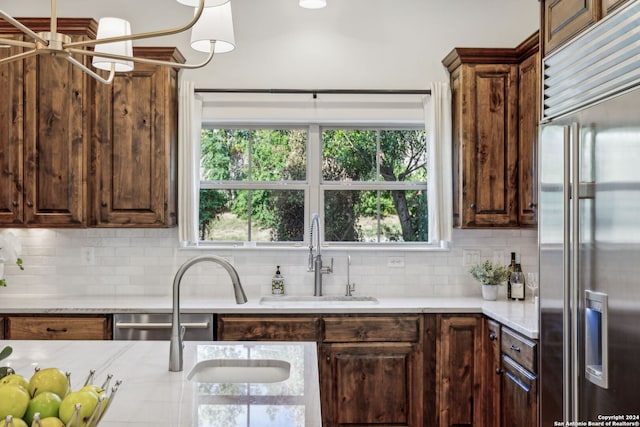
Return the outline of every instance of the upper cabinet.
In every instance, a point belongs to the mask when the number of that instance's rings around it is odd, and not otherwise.
[[[89,124],[88,103],[91,96],[91,82],[86,74],[60,57],[38,55],[24,60],[2,65],[0,69],[3,92],[8,95],[0,107],[2,120],[0,130],[6,150],[2,150],[2,176],[0,180],[0,221],[5,225],[50,226],[82,226],[86,224],[86,201],[84,195],[86,188],[85,171],[88,146]],[[77,41],[94,38],[96,29],[95,21],[88,19],[58,19],[58,29]],[[30,28],[38,32],[49,30],[49,19],[21,20]],[[2,35],[17,31],[3,22]],[[89,61],[86,57],[78,56],[77,60],[87,65]],[[19,53],[13,47],[8,53]],[[23,36],[11,35],[16,38]]]
[[[133,72],[117,76],[111,85],[103,85],[63,59],[51,56],[40,55],[0,66],[0,91],[3,95],[0,112],[0,225],[17,227],[154,226],[171,226],[176,224],[177,70],[170,67],[136,64]],[[93,19],[58,18],[58,30],[76,41],[96,38],[97,24]],[[136,56],[179,62],[185,60],[175,48],[142,48],[135,51]],[[49,31],[49,18],[27,18],[20,21],[37,32]],[[2,21],[0,25],[0,36],[25,39],[14,27]],[[21,47],[0,49],[0,58],[20,53]],[[80,55],[75,59],[90,67],[90,57]]]
[[[630,0],[543,0],[541,3],[543,9],[542,12],[543,50],[545,55],[556,49],[600,19],[604,17]]]
[[[515,49],[473,48],[456,48],[442,61],[450,72],[452,96],[454,219],[454,226],[466,228],[489,227],[511,227],[532,226],[536,225],[536,172],[537,126],[539,114],[539,102],[538,81],[539,77],[538,36],[537,32]]]
[[[168,67],[136,63],[132,72],[118,74],[111,85],[96,85],[93,109],[92,168],[96,172],[92,177],[92,202],[95,225],[117,227],[167,226],[176,225],[177,98],[178,70]],[[184,62],[184,58],[175,48],[135,48],[134,56],[166,61]]]

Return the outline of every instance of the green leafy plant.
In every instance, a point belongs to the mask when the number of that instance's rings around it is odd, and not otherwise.
[[[481,264],[475,265],[469,270],[474,278],[483,284],[492,285],[498,285],[505,281],[509,277],[510,271],[507,267],[493,263],[488,260]]]

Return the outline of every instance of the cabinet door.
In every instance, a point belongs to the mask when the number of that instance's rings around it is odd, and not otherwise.
[[[482,391],[481,396],[483,400],[482,406],[483,410],[482,426],[487,427],[500,427],[501,387],[501,367],[500,324],[493,320],[484,318],[482,325],[482,340],[483,350],[482,379]]]
[[[88,77],[83,71],[61,58],[42,55],[25,60],[24,78],[25,106],[24,148],[25,152],[25,222],[30,225],[47,226],[81,226],[85,224],[85,197],[86,187],[84,171],[86,160],[88,133]],[[81,56],[76,58],[87,65],[88,58]],[[72,40],[84,40],[83,36],[72,36]]]
[[[502,378],[502,427],[535,427],[538,425],[537,418],[537,380],[536,376],[526,370],[521,366],[507,356],[502,356],[502,367],[503,371]]]
[[[481,318],[477,316],[457,316],[441,315],[439,335],[437,341],[437,357],[436,372],[437,382],[436,405],[439,426],[444,427],[479,426],[483,425],[480,390],[481,390],[482,353],[481,330]]]
[[[321,346],[321,374],[322,400],[324,426],[372,426],[383,425],[406,426],[422,426],[419,422],[419,408],[415,405],[422,397],[417,384],[420,376],[418,371],[415,345],[410,343],[368,344],[331,344]]]
[[[6,339],[5,338],[5,334],[4,329],[5,321],[3,317],[0,317],[0,340]]]
[[[630,0],[601,0],[601,16],[603,17],[614,11],[616,9],[629,1]]]
[[[517,66],[512,64],[479,64],[463,65],[460,86],[461,115],[458,119],[462,138],[459,153],[462,157],[459,166],[462,180],[461,187],[461,227],[496,226],[517,226],[517,97],[518,93],[517,80]]]
[[[534,54],[523,61],[519,66],[519,122],[518,165],[518,181],[519,185],[518,192],[519,197],[518,204],[518,212],[519,224],[533,226],[537,224],[537,163],[538,127],[540,106],[540,91],[539,54]]]
[[[542,6],[543,10],[544,52],[546,54],[558,47],[598,20],[599,10],[599,0],[543,0]]]
[[[175,189],[175,167],[177,143],[177,71],[168,67],[136,63],[133,72],[118,74],[111,85],[99,85],[96,89],[94,116],[94,131],[92,145],[92,160],[97,173],[92,195],[94,221],[97,226],[131,227],[144,226],[167,226],[176,224]],[[166,60],[178,60],[175,49],[149,48],[136,48],[134,55]]]
[[[3,101],[0,105],[0,140],[2,144],[0,150],[0,224],[7,225],[13,224],[18,225],[22,223],[24,219],[23,214],[23,123],[24,103],[23,80],[23,61],[16,61],[11,63],[0,66],[0,91]],[[12,47],[7,49],[0,49],[0,59],[20,53],[22,48]],[[19,37],[2,34],[1,37],[17,39]]]
[[[62,317],[40,316],[8,316],[6,319],[7,324],[6,331],[6,339],[23,340],[112,340],[111,325],[110,318],[100,316],[92,317]]]

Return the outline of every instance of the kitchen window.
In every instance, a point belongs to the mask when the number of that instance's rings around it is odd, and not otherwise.
[[[308,237],[310,214],[318,212],[323,223],[323,243],[334,245],[425,245],[428,240],[427,183],[427,158],[424,126],[410,125],[321,125],[317,124],[273,125],[205,125],[201,131],[200,168],[200,193],[198,230],[200,242],[290,245],[302,245]]]
[[[452,229],[452,172],[450,91],[446,83],[431,83],[431,95],[394,93],[324,93],[245,91],[202,89],[196,92],[191,82],[181,80],[178,161],[178,220],[180,245],[184,247],[211,246],[278,248],[300,247],[309,245],[309,227],[312,214],[319,213],[322,244],[326,246],[358,248],[397,248],[403,250],[447,249]]]

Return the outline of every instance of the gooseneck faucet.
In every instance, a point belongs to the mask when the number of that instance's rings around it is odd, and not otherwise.
[[[181,328],[180,319],[180,288],[182,277],[190,267],[200,262],[209,261],[216,263],[223,267],[228,273],[231,279],[237,304],[243,304],[247,302],[247,298],[242,287],[238,273],[232,264],[224,258],[213,255],[203,255],[191,259],[185,262],[177,271],[173,281],[173,297],[172,320],[172,326],[170,342],[169,371],[178,372],[183,370],[183,345],[182,341],[185,328]]]
[[[332,273],[333,271],[333,257],[331,260],[331,266],[323,266],[322,261],[320,240],[321,239],[319,214],[315,213],[311,216],[310,229],[309,253],[308,268],[308,272],[314,272],[314,296],[322,296],[322,275]],[[313,236],[314,224],[317,232],[317,242],[315,256],[313,249]]]

